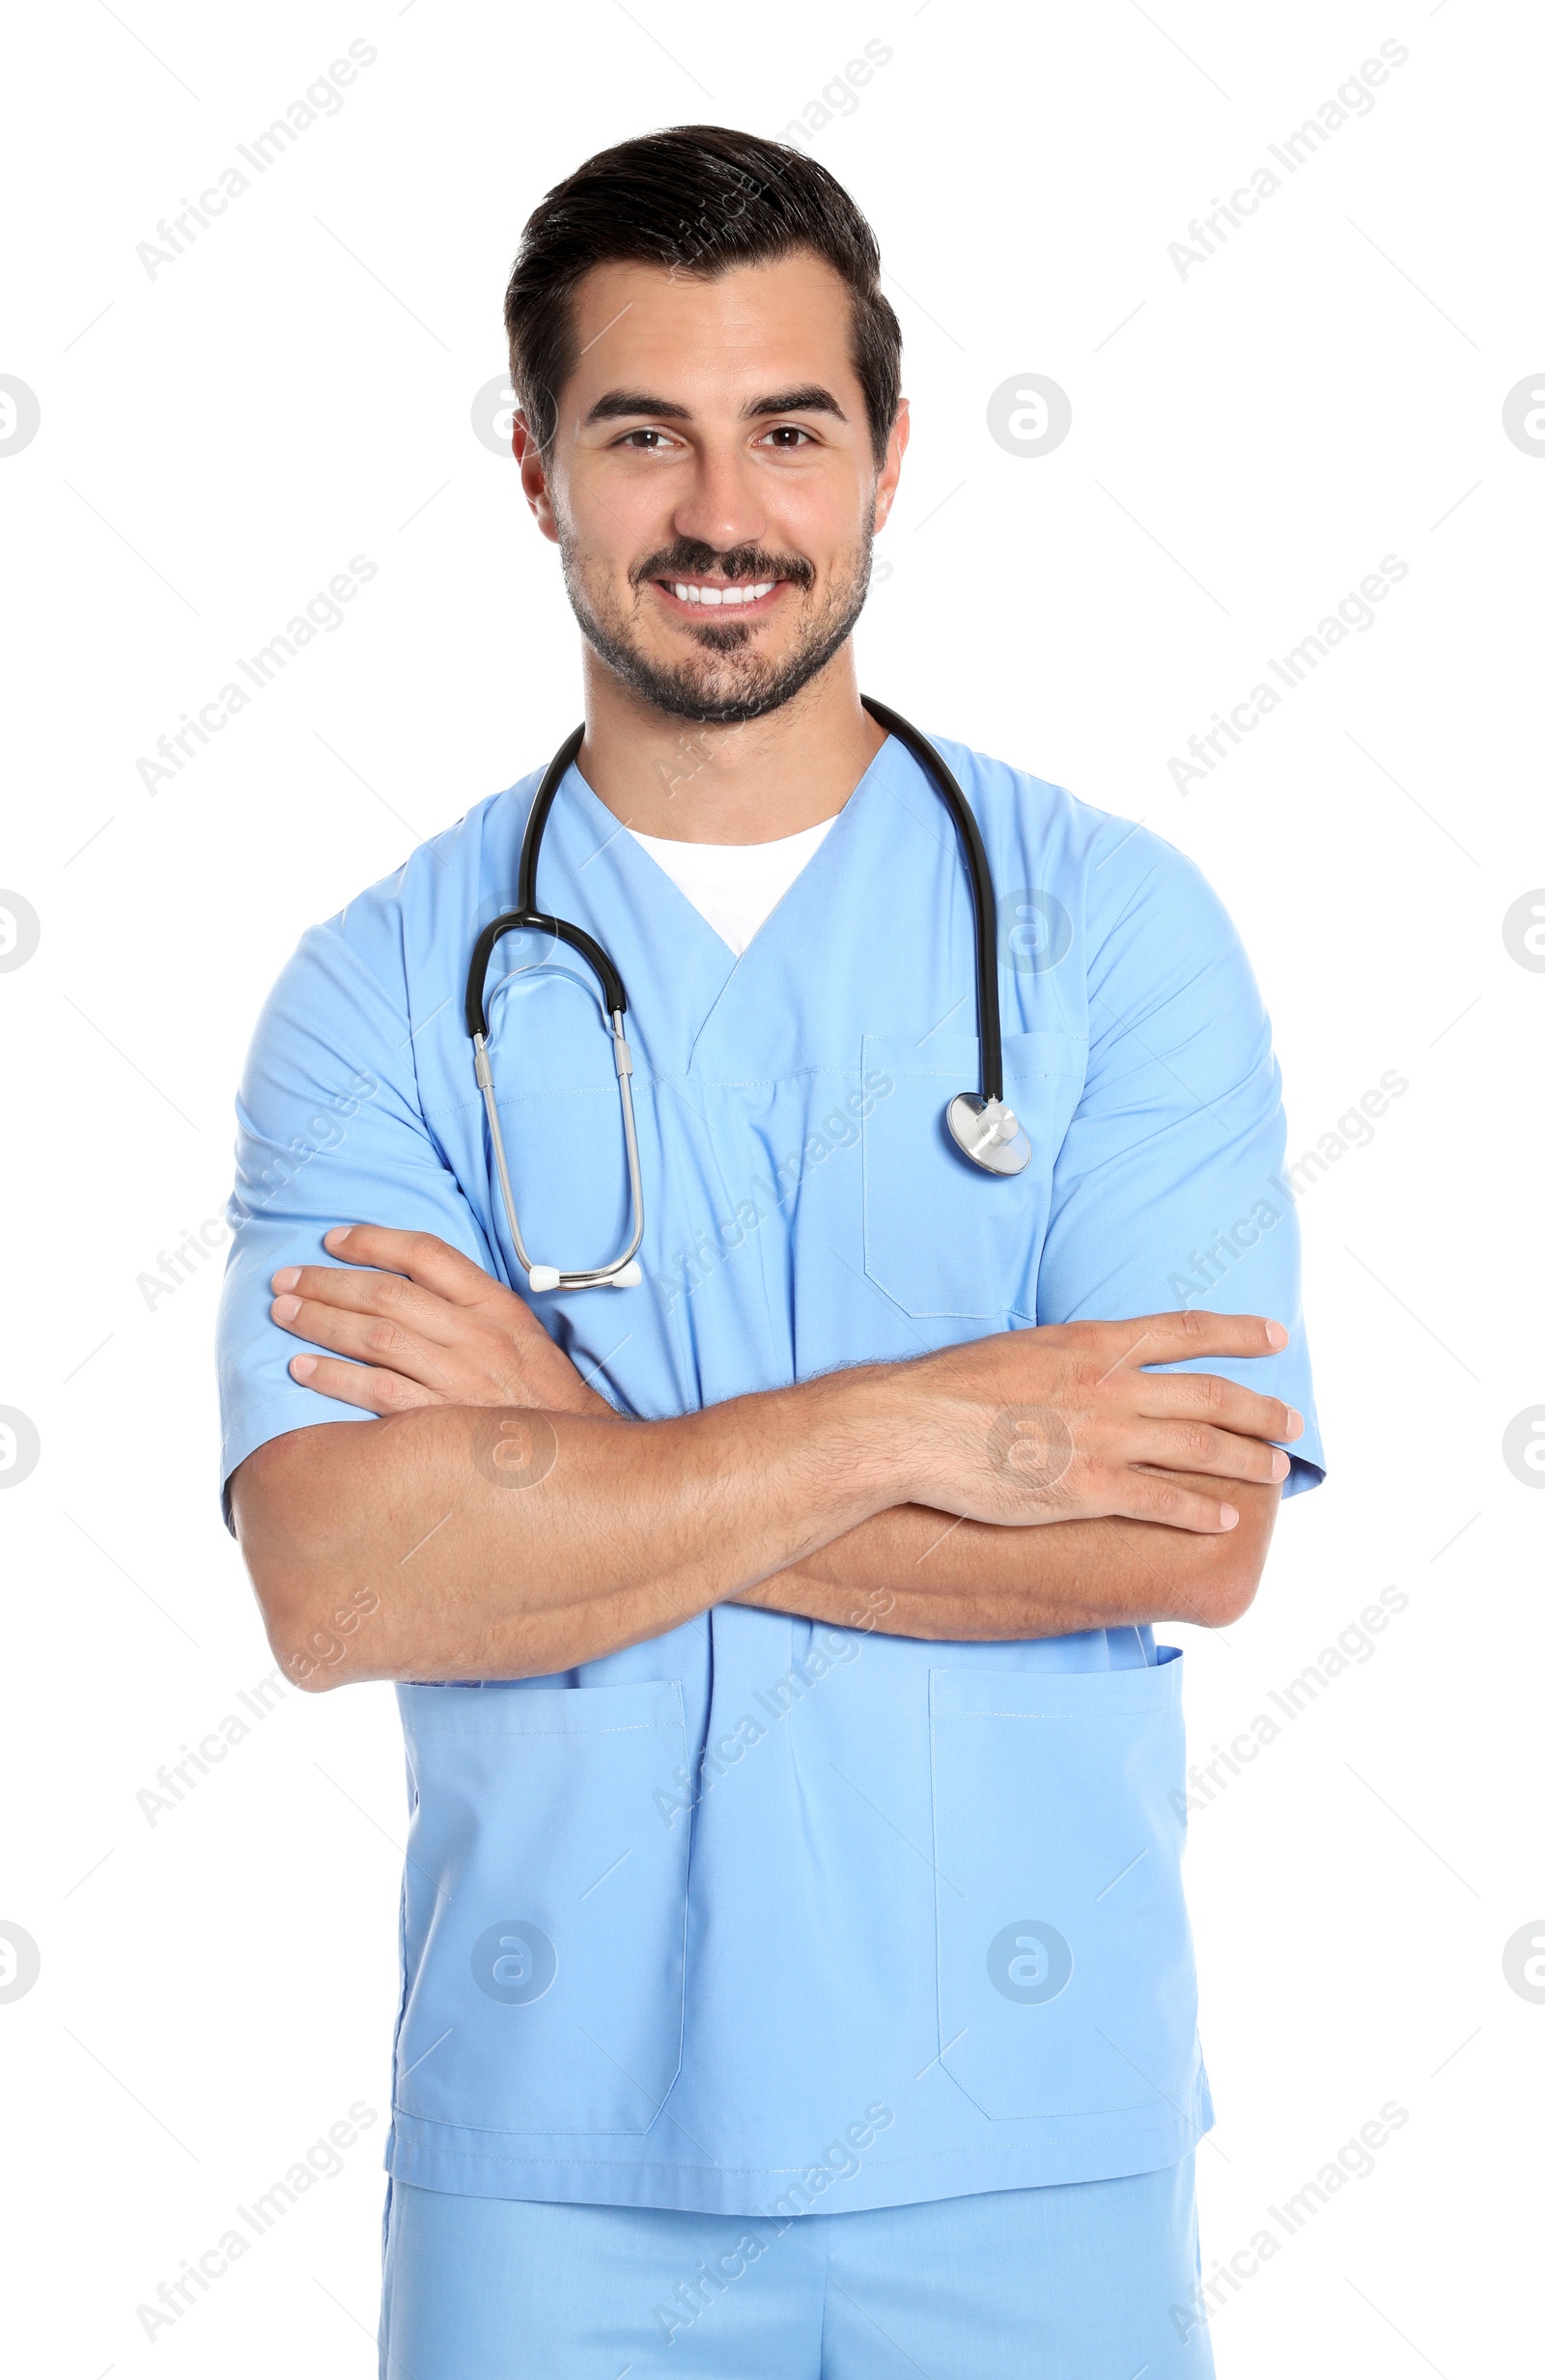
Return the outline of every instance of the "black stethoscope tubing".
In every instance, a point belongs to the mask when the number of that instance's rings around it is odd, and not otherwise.
[[[976,819],[952,770],[919,730],[887,706],[863,695],[862,705],[879,725],[904,744],[925,770],[955,821],[971,887],[974,917],[975,974],[982,1100],[1002,1101],[1001,1029],[997,976],[997,913],[990,869]],[[537,909],[535,899],[537,866],[548,818],[557,791],[582,745],[583,724],[565,740],[548,767],[528,814],[520,860],[517,907],[494,918],[476,938],[468,972],[464,1002],[467,1035],[487,1038],[486,978],[493,948],[502,936],[520,929],[543,932],[577,950],[601,982],[607,1016],[627,1014],[626,991],[620,975],[603,945],[581,929]]]
[[[632,1063],[625,1030],[627,994],[620,973],[604,946],[587,932],[536,907],[536,874],[545,829],[555,795],[582,746],[582,724],[564,741],[544,773],[525,824],[518,878],[518,907],[494,917],[476,938],[467,976],[464,1009],[500,1190],[515,1253],[533,1291],[637,1284],[642,1276],[636,1258],[644,1231],[644,1210],[632,1086]],[[511,1183],[488,1046],[487,975],[498,939],[515,931],[537,931],[576,950],[591,967],[604,996],[618,1078],[630,1193],[631,1236],[623,1252],[606,1265],[576,1272],[532,1262],[523,1240]],[[979,827],[952,770],[920,732],[887,706],[860,696],[872,718],[913,753],[954,818],[972,889],[981,1093],[957,1095],[947,1105],[944,1121],[961,1151],[981,1168],[1000,1176],[1020,1173],[1030,1160],[1030,1146],[1012,1111],[1003,1105],[1001,1035],[997,977],[997,915],[992,878]]]

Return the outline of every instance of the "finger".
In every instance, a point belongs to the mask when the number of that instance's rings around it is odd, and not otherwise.
[[[488,1273],[432,1232],[407,1231],[372,1224],[358,1223],[337,1227],[324,1234],[323,1245],[351,1264],[363,1264],[400,1274],[456,1304],[474,1304],[498,1285]]]
[[[277,1325],[294,1335],[357,1362],[377,1365],[437,1392],[448,1389],[449,1378],[435,1352],[394,1321],[366,1314],[355,1314],[314,1301],[305,1301],[286,1293],[271,1302],[270,1315]]]
[[[1112,1509],[1120,1517],[1148,1522],[1201,1534],[1226,1534],[1238,1526],[1240,1515],[1237,1505],[1225,1498],[1212,1497],[1162,1471],[1132,1469],[1125,1471],[1117,1492],[1119,1498]]]
[[[1126,1365],[1147,1366],[1211,1356],[1258,1357],[1279,1352],[1288,1343],[1288,1332],[1281,1323],[1262,1316],[1218,1314],[1199,1309],[1186,1309],[1094,1326],[1111,1371]]]
[[[1254,1436],[1241,1436],[1196,1420],[1144,1423],[1127,1459],[1136,1464],[1156,1466],[1166,1470],[1265,1485],[1285,1481],[1291,1463],[1287,1453]]]
[[[465,1308],[396,1273],[326,1266],[287,1267],[272,1274],[272,1287],[280,1294],[344,1313],[385,1318],[424,1340],[443,1347],[462,1343],[466,1333]]]
[[[325,1357],[298,1354],[289,1362],[290,1375],[299,1384],[324,1395],[382,1416],[426,1406],[444,1404],[446,1400],[397,1373]]]
[[[1139,1411],[1155,1418],[1197,1417],[1237,1434],[1267,1441],[1291,1442],[1303,1434],[1303,1415],[1280,1399],[1264,1396],[1212,1374],[1142,1374],[1138,1390]]]

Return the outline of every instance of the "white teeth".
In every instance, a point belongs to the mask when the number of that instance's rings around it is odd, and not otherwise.
[[[757,601],[771,593],[775,582],[769,581],[746,587],[727,586],[723,588],[674,582],[672,592],[680,602],[715,606],[744,604]]]

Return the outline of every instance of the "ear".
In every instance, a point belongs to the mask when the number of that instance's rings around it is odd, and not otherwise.
[[[512,450],[519,468],[523,491],[539,529],[551,542],[558,543],[558,528],[551,499],[546,464],[537,440],[522,410],[518,409],[513,416]]]
[[[877,531],[884,526],[892,505],[899,481],[902,462],[910,436],[910,406],[904,397],[899,403],[897,417],[888,437],[885,461],[876,479],[875,526]]]

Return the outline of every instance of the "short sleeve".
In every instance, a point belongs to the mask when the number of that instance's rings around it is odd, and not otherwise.
[[[1258,1358],[1198,1358],[1167,1368],[1212,1371],[1292,1405],[1304,1415],[1284,1496],[1317,1485],[1325,1470],[1301,1304],[1300,1239],[1293,1198],[1283,1171],[1285,1124],[1270,1025],[1241,942],[1222,906],[1192,862],[1155,836],[1131,832],[1103,864],[1095,858],[1088,908],[1089,1060],[1084,1089],[1053,1169],[1051,1211],[1038,1282],[1037,1320],[1048,1324],[1130,1317],[1186,1307],[1276,1317],[1291,1333],[1281,1353]]]
[[[386,904],[356,907],[306,935],[278,979],[258,1022],[239,1095],[236,1186],[226,1213],[233,1232],[217,1324],[217,1365],[222,1422],[221,1494],[229,1526],[229,1476],[246,1456],[272,1437],[318,1423],[372,1420],[356,1409],[302,1386],[287,1371],[301,1343],[270,1321],[271,1274],[280,1266],[329,1264],[322,1235],[341,1223],[370,1222],[433,1232],[488,1271],[492,1261],[480,1226],[426,1124],[419,1103],[399,936]]]

